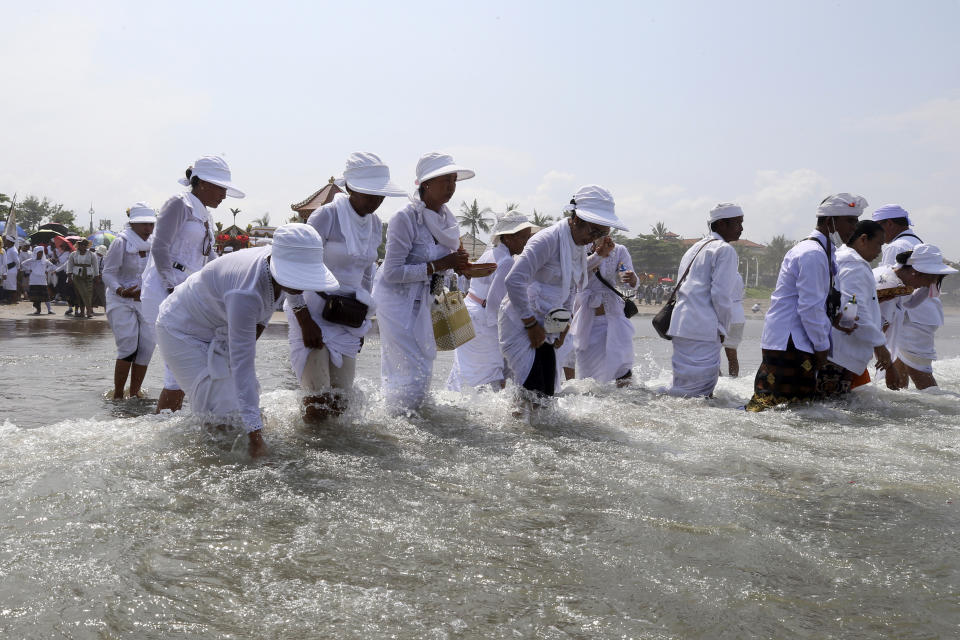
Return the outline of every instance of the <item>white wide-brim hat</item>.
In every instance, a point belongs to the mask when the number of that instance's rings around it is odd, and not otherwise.
[[[914,247],[910,256],[907,260],[906,264],[911,266],[917,271],[926,274],[944,275],[957,273],[959,271],[951,267],[944,263],[942,253],[938,247],[928,244],[919,244]]]
[[[227,190],[226,195],[235,198],[244,198],[245,194],[232,183],[231,171],[225,160],[218,156],[202,156],[191,167],[191,178],[195,176],[204,181],[223,187]],[[190,186],[190,180],[183,178],[177,181],[184,186]]]
[[[597,225],[606,226],[624,231],[628,230],[627,226],[616,216],[614,199],[608,190],[598,185],[586,185],[579,188],[574,195],[570,204],[566,206],[564,210],[574,213],[578,218]]]
[[[274,232],[271,254],[270,270],[274,279],[282,286],[298,290],[319,292],[332,290],[338,288],[339,284],[336,278],[323,264],[323,241],[313,226],[301,223],[291,223],[278,227]]]
[[[392,197],[399,197],[408,195],[406,191],[391,181],[389,169],[376,154],[365,152],[355,152],[348,157],[342,180],[350,190],[369,195]]]
[[[418,186],[431,179],[440,176],[455,173],[457,177],[457,181],[473,178],[476,174],[473,170],[455,164],[452,156],[436,152],[432,152],[423,155],[417,163],[415,185]]]
[[[536,229],[537,227],[531,223],[527,216],[515,210],[513,210],[497,218],[497,220],[491,232],[491,240],[495,239],[503,235],[509,235],[515,233],[527,228]]]
[[[867,201],[861,196],[843,192],[831,195],[824,199],[819,206],[817,212],[817,217],[831,217],[844,216],[859,217],[868,205]]]
[[[140,201],[131,206],[126,212],[129,218],[128,223],[150,223],[155,224],[157,219],[155,210],[147,203]]]

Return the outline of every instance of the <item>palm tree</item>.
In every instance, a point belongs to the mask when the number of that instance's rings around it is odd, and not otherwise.
[[[532,223],[539,227],[545,227],[549,226],[554,221],[553,217],[544,215],[539,213],[535,208],[532,214]]]
[[[662,222],[658,221],[655,225],[651,226],[651,234],[655,240],[666,240],[668,236],[669,231],[666,225]]]
[[[475,198],[470,206],[465,202],[461,202],[461,215],[456,216],[460,227],[466,227],[470,228],[473,239],[472,253],[476,253],[476,242],[478,230],[486,232],[490,231],[490,225],[494,222],[494,218],[487,216],[493,211],[488,207],[480,208]]]
[[[241,209],[237,208],[230,208],[230,210],[233,215],[233,226],[236,226],[236,217],[241,211]]]
[[[508,213],[515,210],[519,209],[519,203],[512,202],[508,202],[505,207],[505,213]]]
[[[270,226],[270,213],[266,211],[261,217],[253,219],[253,224],[257,226],[262,226],[266,227]]]

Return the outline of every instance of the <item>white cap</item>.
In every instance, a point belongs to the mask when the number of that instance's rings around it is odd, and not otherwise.
[[[744,215],[741,207],[732,203],[720,203],[713,208],[709,213],[708,222],[712,223],[718,220],[732,218],[740,217]]]
[[[398,197],[407,195],[406,191],[397,185],[391,182],[389,169],[376,154],[365,152],[355,152],[348,157],[342,180],[350,190],[369,195]]]
[[[598,185],[586,185],[579,188],[572,198],[572,202],[563,210],[575,213],[578,218],[597,225],[606,226],[626,231],[628,227],[616,216],[614,199],[608,190]]]
[[[301,223],[290,223],[277,228],[274,232],[270,265],[270,270],[273,277],[280,285],[293,289],[308,291],[325,291],[336,289],[339,285],[337,279],[323,264],[323,242],[317,231],[312,226]]]
[[[515,233],[527,228],[535,229],[535,226],[529,220],[527,216],[516,210],[512,210],[498,217],[491,233],[491,238],[494,242],[501,236]]]
[[[223,248],[222,253],[226,254],[234,251],[234,247],[232,245],[228,245]]]
[[[928,244],[919,244],[914,247],[910,256],[907,260],[906,264],[911,266],[917,271],[926,274],[949,274],[958,273],[957,269],[952,268],[944,263],[942,253],[938,247]]]
[[[863,197],[844,192],[828,196],[821,203],[817,211],[817,217],[825,217],[848,216],[859,217],[868,203]]]
[[[910,220],[909,213],[898,204],[887,204],[877,209],[872,215],[872,220],[878,222],[884,220],[898,218],[906,218],[909,226],[913,225],[912,221]]]
[[[473,170],[462,167],[454,163],[452,156],[436,152],[432,152],[423,155],[417,163],[415,185],[419,186],[428,180],[439,176],[456,173],[457,177],[457,181],[473,178],[476,174]]]
[[[245,194],[233,184],[229,167],[224,159],[218,156],[203,156],[196,161],[190,169],[191,173],[191,178],[195,176],[204,181],[226,188],[228,196],[236,198],[244,198]],[[185,186],[190,186],[190,180],[182,177],[178,182]]]
[[[137,202],[126,211],[129,218],[129,223],[156,223],[156,211],[146,203],[141,201],[142,202]]]

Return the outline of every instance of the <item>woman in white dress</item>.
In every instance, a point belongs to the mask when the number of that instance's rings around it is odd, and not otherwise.
[[[295,223],[282,226],[275,231],[272,245],[235,252],[213,262],[187,278],[162,304],[156,325],[158,346],[181,388],[185,389],[194,413],[208,418],[211,424],[241,423],[249,435],[249,452],[254,457],[264,454],[266,447],[261,434],[263,424],[259,405],[260,389],[255,370],[256,341],[270,320],[282,293],[297,295],[305,290],[328,291],[337,288],[337,281],[323,265],[323,243],[317,232],[308,225]]]
[[[155,336],[152,324],[145,320],[142,310],[141,293],[142,275],[150,254],[151,236],[156,220],[156,212],[145,202],[137,202],[127,212],[129,218],[128,225],[111,244],[103,260],[102,277],[105,289],[107,320],[114,334],[117,350],[114,373],[114,400],[123,399],[128,374],[130,379],[129,397],[138,397],[155,347]]]
[[[604,383],[616,380],[617,386],[628,385],[632,374],[634,325],[624,314],[625,301],[612,290],[620,280],[632,288],[638,284],[629,252],[623,245],[617,244],[607,235],[594,242],[594,252],[587,260],[588,276],[586,286],[577,293],[570,332],[576,352],[576,377],[581,378],[591,378]]]
[[[918,244],[910,251],[902,252],[896,256],[896,266],[882,265],[873,270],[877,288],[886,342],[894,364],[886,370],[886,385],[893,390],[905,388],[908,383],[907,370],[918,389],[937,386],[933,373],[933,361],[937,359],[932,337],[933,326],[929,334],[911,335],[916,325],[908,325],[905,321],[905,311],[921,306],[927,299],[939,297],[940,285],[943,276],[958,272],[943,262],[943,257],[939,248],[929,244]]]
[[[454,195],[457,181],[474,177],[474,171],[455,164],[451,155],[428,152],[417,163],[415,184],[417,189],[409,204],[392,217],[388,225],[384,261],[375,278],[373,297],[377,306],[377,318],[381,341],[381,375],[384,398],[390,409],[401,413],[418,409],[426,398],[430,386],[436,350],[431,318],[431,283],[441,286],[444,277],[450,275],[450,271],[464,268],[468,262],[468,253],[460,246],[458,222],[446,204]]]
[[[404,190],[390,181],[389,169],[375,154],[359,152],[348,157],[343,178],[338,181],[346,193],[338,193],[331,202],[314,211],[306,222],[318,232],[324,244],[324,263],[337,279],[340,288],[327,294],[304,292],[303,297],[289,296],[283,306],[288,318],[291,365],[304,392],[304,419],[310,423],[342,414],[346,407],[346,392],[352,389],[356,370],[356,360],[365,336],[369,332],[375,307],[371,295],[382,231],[381,219],[374,213],[388,196],[396,197],[408,195]],[[352,308],[352,316],[338,310],[344,303]],[[324,318],[326,305],[328,318]]]
[[[465,305],[471,318],[476,336],[456,349],[454,355],[454,363],[447,381],[447,388],[459,392],[463,386],[478,387],[488,385],[496,392],[504,387],[506,378],[505,361],[500,351],[498,331],[498,314],[505,292],[504,280],[512,267],[516,256],[522,252],[535,227],[526,216],[514,209],[498,219],[491,234],[491,245],[479,259],[478,263],[497,263],[496,271],[491,275],[469,279],[469,290],[466,297]]]
[[[569,327],[570,314],[577,289],[586,287],[587,269],[586,245],[609,234],[611,228],[627,229],[615,214],[613,197],[605,188],[595,185],[587,185],[578,190],[567,209],[570,216],[539,232],[528,241],[505,280],[506,294],[499,316],[499,338],[501,348],[515,383],[536,396],[554,396],[558,371],[556,350],[562,347]]]
[[[161,208],[156,224],[150,257],[144,273],[141,295],[143,316],[150,323],[156,322],[160,305],[175,288],[216,256],[214,250],[214,228],[208,208],[217,208],[226,197],[244,198],[244,193],[234,186],[228,164],[219,156],[202,156],[194,164],[178,182],[191,189],[171,197]],[[180,409],[184,395],[170,369],[166,366],[163,388],[158,398],[157,413],[166,409],[175,411]]]
[[[49,276],[56,271],[57,267],[47,259],[43,247],[36,247],[34,251],[34,257],[25,261],[21,264],[20,269],[28,275],[29,298],[35,309],[34,315],[41,315],[41,303],[46,301],[49,305]]]

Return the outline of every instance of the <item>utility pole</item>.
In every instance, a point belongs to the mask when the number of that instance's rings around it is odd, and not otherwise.
[[[94,233],[93,222],[94,210],[92,206],[92,202],[91,202],[89,210],[90,221],[89,224],[89,234],[93,234]]]

